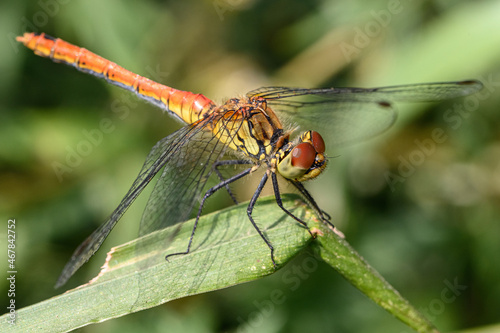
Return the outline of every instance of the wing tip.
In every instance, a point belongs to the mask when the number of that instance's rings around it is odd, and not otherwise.
[[[464,86],[468,89],[464,92],[467,94],[471,94],[475,92],[480,91],[483,87],[484,86],[482,82],[478,80],[472,79],[470,80],[465,80],[457,82],[457,85]]]

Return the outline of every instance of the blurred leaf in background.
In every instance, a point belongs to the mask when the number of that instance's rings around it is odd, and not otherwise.
[[[38,57],[14,42],[14,37],[26,31],[42,31],[88,49],[142,75],[174,87],[204,94],[218,102],[268,84],[309,87],[360,86],[364,87],[477,78],[486,84],[479,96],[432,105],[397,105],[400,117],[396,126],[375,140],[328,151],[331,165],[320,180],[306,185],[353,245],[382,275],[444,332],[498,323],[500,266],[494,255],[500,252],[500,137],[499,89],[500,85],[500,3],[496,1],[273,1],[244,0],[107,2],[89,1],[60,2],[56,0],[36,3],[25,1],[0,4],[1,54],[0,99],[0,210],[3,221],[15,216],[17,222],[18,306],[23,307],[60,293],[52,288],[60,271],[76,246],[106,218],[129,188],[152,145],[181,125],[150,105],[98,79]],[[298,257],[289,266],[268,278],[213,293],[186,298],[146,311],[85,328],[81,332],[189,331],[266,332],[340,331],[345,332],[402,332],[407,328],[367,299],[326,266],[320,265],[313,273],[300,274],[304,257]],[[108,238],[102,249],[70,283],[75,286],[95,276],[108,248],[136,237],[141,214],[148,193],[143,194]],[[286,299],[268,315],[261,306],[275,288],[283,291]],[[232,204],[225,195],[212,199],[208,212]],[[246,199],[254,187],[250,180],[238,191],[240,197]],[[441,128],[446,138],[441,142],[431,141],[433,131]],[[103,121],[112,123],[112,130],[105,134],[100,127]],[[54,170],[60,164],[68,167],[62,175]],[[88,133],[103,133],[91,140]]]

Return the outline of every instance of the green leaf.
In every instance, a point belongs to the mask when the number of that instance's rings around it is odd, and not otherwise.
[[[12,326],[6,322],[7,315],[0,317],[0,331],[45,332],[66,331],[90,324],[121,316],[165,303],[178,298],[224,288],[263,277],[274,272],[269,249],[249,222],[246,213],[247,203],[242,204],[204,216],[200,220],[190,254],[170,257],[168,262],[164,259],[166,254],[185,250],[193,226],[194,220],[159,231],[112,249],[108,254],[106,262],[98,276],[88,283],[63,294],[17,311],[16,324]],[[437,330],[404,299],[341,238],[322,222],[317,222],[312,213],[295,195],[285,195],[282,202],[297,216],[310,222],[310,228],[317,236],[314,242],[308,231],[283,212],[275,203],[274,197],[260,199],[254,214],[261,217],[257,222],[274,246],[276,263],[281,268],[312,241],[314,248],[324,260],[338,271],[349,281],[378,304],[419,332],[436,332]]]
[[[439,331],[419,312],[405,299],[347,243],[347,241],[339,236],[325,225],[318,224],[318,231],[316,239],[312,246],[315,251],[322,259],[336,270],[353,285],[380,306],[409,326],[418,332],[427,333],[435,333]]]

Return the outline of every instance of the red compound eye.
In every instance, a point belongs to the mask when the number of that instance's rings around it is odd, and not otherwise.
[[[315,131],[311,131],[311,140],[313,145],[316,152],[321,154],[325,152],[325,145],[324,141],[322,137],[319,133]]]
[[[316,151],[314,147],[309,143],[304,142],[297,145],[291,152],[292,156],[291,165],[298,168],[302,169],[307,170],[312,166],[315,160],[316,155]]]

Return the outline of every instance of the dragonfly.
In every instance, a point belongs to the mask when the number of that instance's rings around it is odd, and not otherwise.
[[[325,140],[320,133],[322,130],[332,147],[350,142],[369,138],[385,131],[395,122],[396,114],[393,102],[414,102],[437,101],[469,95],[482,89],[482,83],[475,80],[414,84],[373,88],[325,88],[309,89],[274,86],[255,89],[242,96],[218,104],[203,95],[171,88],[129,71],[110,61],[87,50],[43,33],[25,33],[16,39],[40,56],[75,67],[79,71],[91,74],[134,93],[141,99],[150,102],[183,123],[183,127],[159,141],[151,150],[135,181],[118,206],[104,223],[89,236],[75,251],[63,270],[56,284],[56,288],[64,285],[73,274],[94,255],[124,213],[155,176],[159,176],[144,210],[139,233],[144,234],[186,221],[194,209],[196,214],[194,225],[185,251],[167,254],[165,258],[189,254],[200,216],[207,199],[221,189],[225,189],[235,203],[239,203],[229,187],[233,183],[263,168],[263,174],[248,204],[246,212],[249,220],[270,251],[270,261],[277,270],[273,245],[256,223],[252,213],[263,188],[270,181],[278,207],[306,229],[313,236],[305,221],[294,215],[282,202],[278,178],[283,178],[298,191],[320,220],[334,228],[329,215],[320,208],[314,198],[304,187],[303,182],[317,177],[324,171],[328,163]],[[228,167],[240,167],[232,175],[226,176],[220,171]],[[294,139],[291,138],[299,127],[308,128]],[[212,177],[218,181],[213,187],[207,181]]]

